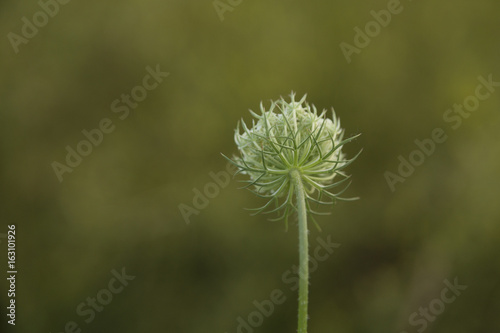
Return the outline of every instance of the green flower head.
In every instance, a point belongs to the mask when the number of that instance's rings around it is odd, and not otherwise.
[[[293,200],[294,186],[291,180],[291,172],[297,172],[301,175],[307,201],[307,211],[311,214],[323,214],[312,209],[313,205],[329,205],[334,203],[336,199],[353,200],[339,197],[348,186],[349,177],[343,171],[359,154],[348,161],[341,149],[344,144],[353,140],[359,135],[344,139],[344,131],[332,108],[332,119],[326,118],[326,109],[319,114],[314,105],[310,105],[305,101],[306,95],[299,101],[295,101],[295,95],[292,91],[290,103],[281,98],[272,102],[268,111],[260,104],[261,115],[249,110],[255,118],[250,129],[242,120],[238,125],[235,132],[235,141],[241,154],[230,161],[238,167],[240,173],[248,175],[250,179],[246,181],[249,189],[259,196],[269,199],[264,206],[254,209],[257,213],[265,213],[282,212],[276,220],[288,218],[289,213],[295,210]],[[336,194],[330,190],[342,185],[346,186]]]

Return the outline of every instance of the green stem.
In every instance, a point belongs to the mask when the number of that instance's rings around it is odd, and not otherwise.
[[[299,286],[298,317],[298,333],[307,333],[308,294],[309,274],[308,262],[309,258],[308,251],[308,238],[307,217],[305,192],[301,177],[301,174],[299,170],[294,170],[290,173],[295,188],[296,196],[296,202],[298,210],[299,243],[299,275],[300,279]]]

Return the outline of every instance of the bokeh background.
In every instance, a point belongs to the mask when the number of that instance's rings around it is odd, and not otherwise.
[[[253,332],[295,332],[298,297],[281,276],[298,262],[296,222],[292,220],[287,233],[283,223],[267,221],[265,216],[251,216],[243,207],[255,207],[263,203],[233,180],[185,223],[179,205],[193,206],[194,193],[213,181],[209,172],[220,172],[227,167],[219,152],[236,153],[232,133],[239,118],[250,119],[249,110],[294,91],[321,109],[334,107],[348,135],[362,133],[361,137],[344,148],[350,157],[363,148],[363,153],[348,170],[354,180],[346,194],[361,197],[360,201],[337,204],[330,216],[318,218],[322,233],[311,227],[311,244],[319,237],[341,244],[311,275],[309,332],[415,332],[424,325],[410,325],[409,316],[439,297],[447,279],[469,287],[424,329],[428,332],[498,332],[500,328],[499,204],[500,134],[500,89],[492,94],[455,130],[443,120],[443,112],[474,93],[480,75],[500,82],[500,2],[492,0],[468,1],[401,1],[402,10],[348,64],[339,46],[342,41],[353,45],[354,29],[374,20],[369,11],[387,9],[388,1],[233,1],[221,20],[211,0],[199,1],[72,1],[59,7],[59,12],[15,53],[7,33],[21,33],[23,15],[30,19],[42,7],[35,1],[1,1],[0,5],[1,58],[0,123],[1,233],[6,234],[8,223],[17,225],[17,332],[64,332],[66,323],[73,320],[83,332],[238,332],[238,316],[246,319],[256,308],[253,302],[268,299],[272,289],[282,289],[286,298]],[[414,140],[429,138],[434,128],[442,128],[449,137],[392,193],[383,175],[388,171],[397,173],[399,154],[406,158],[416,147]],[[59,183],[52,167],[54,160],[64,164],[67,146],[75,147],[84,137],[81,131],[95,129],[103,118],[110,118],[116,128]],[[123,121],[110,109],[113,101],[143,82],[146,66],[171,73]],[[136,277],[88,324],[76,311],[78,305],[108,286],[113,270],[122,270]],[[12,328],[6,322],[6,279],[1,279],[1,332]],[[6,240],[1,238],[1,270],[6,271]]]

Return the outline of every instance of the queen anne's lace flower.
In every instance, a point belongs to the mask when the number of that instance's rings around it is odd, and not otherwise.
[[[343,171],[359,154],[348,161],[341,149],[344,144],[351,141],[359,135],[344,139],[344,130],[340,127],[340,122],[332,109],[332,120],[326,117],[326,110],[322,111],[319,115],[314,105],[310,105],[305,101],[306,95],[299,101],[295,101],[295,96],[292,92],[290,103],[286,102],[283,98],[272,102],[269,111],[260,105],[261,115],[250,111],[254,118],[251,129],[241,120],[242,133],[238,123],[235,133],[235,140],[241,155],[230,160],[238,167],[240,173],[249,175],[248,186],[257,195],[270,199],[264,206],[254,209],[258,213],[283,212],[276,220],[287,218],[289,213],[294,210],[293,196],[294,190],[290,175],[293,170],[300,173],[306,194],[308,213],[319,214],[312,209],[312,204],[325,205],[333,204],[336,199],[348,199],[339,197],[349,185],[346,181],[350,178]],[[346,185],[340,192],[334,193],[329,190],[342,185]]]

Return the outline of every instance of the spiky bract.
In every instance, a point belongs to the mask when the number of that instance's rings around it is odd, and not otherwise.
[[[325,109],[319,115],[314,105],[307,104],[305,95],[300,101],[295,101],[295,96],[292,92],[290,103],[281,98],[272,102],[268,111],[260,104],[261,114],[250,111],[255,118],[250,129],[243,121],[237,127],[235,133],[235,140],[241,155],[230,160],[239,168],[239,173],[250,175],[246,187],[252,190],[257,195],[268,199],[267,203],[259,208],[253,209],[257,213],[265,213],[282,212],[276,220],[287,218],[290,212],[295,210],[293,199],[294,189],[290,174],[294,170],[299,171],[305,188],[308,214],[324,214],[312,210],[312,204],[327,205],[333,204],[336,199],[352,200],[340,197],[349,184],[345,182],[350,178],[343,171],[359,154],[348,161],[341,149],[344,144],[351,141],[359,135],[343,140],[344,132],[332,108],[332,119],[327,118]],[[344,184],[345,186],[341,191],[334,193],[329,190]]]

